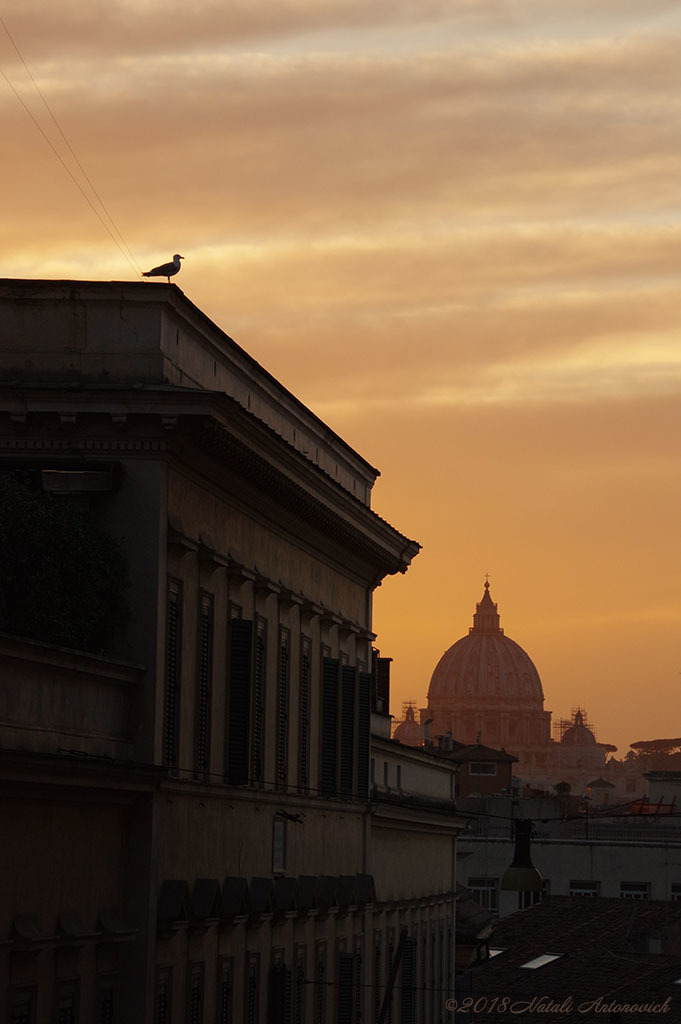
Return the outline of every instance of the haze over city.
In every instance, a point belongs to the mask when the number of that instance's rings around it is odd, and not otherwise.
[[[680,734],[679,574],[681,359],[679,333],[681,10],[670,0],[555,3],[505,0],[352,3],[340,0],[184,4],[171,0],[84,6],[67,0],[8,0],[0,29],[0,93],[6,150],[0,277],[135,280],[139,274],[108,236],[12,91],[11,84],[90,194],[15,49],[15,43],[142,271],[184,253],[178,288],[381,471],[372,507],[424,548],[405,576],[388,579],[375,595],[375,625],[382,654],[393,658],[393,712],[409,697],[424,707],[430,674],[443,651],[467,631],[487,573],[504,629],[536,662],[554,719],[584,705],[601,741],[617,744],[622,757],[631,741]]]

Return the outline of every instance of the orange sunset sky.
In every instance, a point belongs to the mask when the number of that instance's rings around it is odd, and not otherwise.
[[[534,658],[554,718],[585,705],[599,738],[626,753],[630,740],[681,735],[680,465],[681,375],[681,5],[675,0],[100,0],[5,0],[1,16],[67,137],[142,270],[184,254],[178,287],[383,473],[374,489],[374,509],[424,547],[406,576],[387,579],[375,595],[375,625],[382,654],[393,657],[393,712],[409,697],[423,705],[432,668],[446,647],[468,631],[487,571],[504,630]],[[63,141],[0,23],[3,216],[0,223],[0,276],[133,280],[137,276],[69,178],[8,83],[79,176]]]

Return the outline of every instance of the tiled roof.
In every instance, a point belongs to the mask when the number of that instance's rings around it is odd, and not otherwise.
[[[498,922],[489,944],[505,951],[480,965],[472,973],[473,1000],[487,998],[487,1009],[497,996],[496,1008],[506,996],[510,999],[504,1012],[507,1018],[513,1006],[512,1019],[558,1023],[602,1021],[650,1024],[654,1021],[681,1021],[681,986],[674,983],[681,978],[681,903],[598,898],[554,896]],[[522,966],[546,953],[559,954],[559,958],[534,970]],[[499,1014],[486,1009],[485,1016],[499,1018]],[[666,1012],[654,1007],[668,1006]]]

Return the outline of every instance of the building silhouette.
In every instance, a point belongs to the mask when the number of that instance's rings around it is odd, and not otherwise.
[[[175,1024],[209,1022],[354,1022],[375,1017],[392,979],[391,1010],[401,1021],[436,1021],[454,968],[455,842],[462,825],[454,816],[451,764],[415,751],[389,761],[402,786],[384,787],[370,780],[372,718],[387,717],[387,660],[373,656],[372,594],[385,575],[405,572],[420,547],[371,510],[371,489],[378,472],[171,284],[5,281],[0,284],[0,470],[7,485],[28,489],[37,500],[67,505],[123,546],[129,566],[128,620],[115,630],[108,649],[85,651],[15,628],[0,634],[0,756],[4,817],[0,895],[0,986],[8,1020]],[[61,598],[83,605],[77,586]]]

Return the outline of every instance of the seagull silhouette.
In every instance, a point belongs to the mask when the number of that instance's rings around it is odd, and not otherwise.
[[[172,261],[154,268],[148,272],[143,272],[142,277],[166,276],[169,284],[170,277],[178,273],[181,267],[180,260],[185,258],[179,254],[175,254]]]

